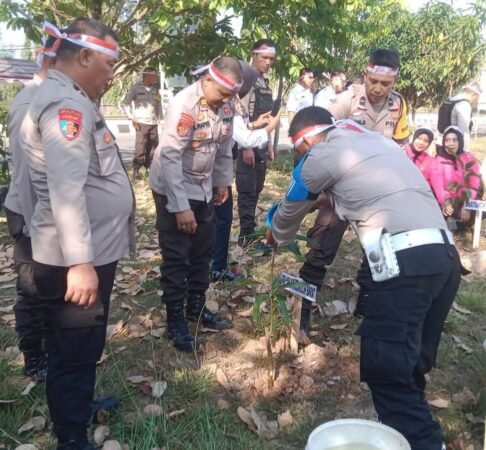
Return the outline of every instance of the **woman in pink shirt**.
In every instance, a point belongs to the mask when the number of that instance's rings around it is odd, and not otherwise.
[[[480,170],[480,164],[470,152],[464,152],[464,139],[463,134],[455,125],[446,129],[443,136],[443,143],[442,148],[438,148],[438,152],[431,168],[431,186],[450,228],[453,229],[461,224],[467,224],[471,218],[471,211],[464,208],[464,202],[478,198],[481,187]]]
[[[427,152],[427,150],[430,146],[434,138],[434,133],[430,128],[424,127],[420,127],[414,132],[412,142],[413,143],[405,145],[404,150],[408,158],[419,168],[427,182],[430,184],[431,167],[433,159]]]

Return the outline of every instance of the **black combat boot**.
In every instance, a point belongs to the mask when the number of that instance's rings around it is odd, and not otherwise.
[[[47,370],[47,355],[41,350],[36,351],[23,351],[24,359],[24,370],[23,368],[24,375],[29,377],[34,378],[39,382],[43,382],[46,380]]]
[[[58,426],[54,425],[54,431],[57,436],[58,440],[58,444],[55,450],[96,450],[90,443],[87,436],[87,428],[82,426]]]
[[[232,327],[232,321],[222,318],[208,310],[205,305],[206,301],[206,297],[204,293],[189,293],[188,297],[186,314],[187,320],[194,322],[199,322],[203,327],[215,330],[224,330]]]
[[[167,316],[167,322],[168,326],[167,331],[167,337],[172,340],[173,340],[175,348],[181,351],[190,352],[196,351],[198,346],[194,337],[189,331],[187,326],[187,322],[184,316],[184,305],[182,300],[175,302],[166,304]]]
[[[304,331],[307,336],[310,333],[311,315],[312,302],[306,299],[302,299],[301,319],[300,326],[300,330]]]

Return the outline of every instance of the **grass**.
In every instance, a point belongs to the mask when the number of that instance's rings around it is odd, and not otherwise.
[[[243,342],[259,337],[263,333],[248,319],[234,318],[240,337],[229,334],[201,334],[202,343],[209,350],[197,356],[178,353],[165,338],[148,335],[142,338],[131,338],[126,329],[107,342],[106,351],[108,358],[98,366],[96,397],[115,394],[120,402],[119,408],[109,417],[110,437],[136,450],[150,450],[154,448],[211,450],[216,449],[242,449],[304,448],[309,433],[321,423],[340,417],[359,417],[375,419],[368,391],[358,385],[343,389],[329,388],[324,383],[310,396],[281,395],[254,399],[223,389],[218,383],[214,374],[215,367],[227,368]],[[451,406],[445,410],[433,410],[434,414],[442,424],[448,440],[463,438],[468,442],[480,442],[484,432],[483,425],[471,423],[465,415],[486,416],[486,354],[481,345],[486,336],[486,307],[483,293],[486,287],[485,279],[474,278],[468,283],[462,283],[456,302],[473,313],[466,315],[452,310],[446,321],[443,338],[439,348],[437,369],[431,372],[428,394],[429,398],[443,397],[449,399],[466,387],[477,397],[477,402],[462,408],[451,401]],[[33,416],[41,414],[48,417],[43,385],[36,386],[27,397],[18,395],[29,381],[21,375],[21,367],[12,363],[4,350],[16,344],[15,330],[0,323],[0,400],[19,399],[14,404],[0,404],[0,448],[14,448],[20,443],[34,443],[40,450],[52,450],[56,446],[47,429],[43,432],[17,434],[19,427]],[[354,278],[361,261],[361,251],[357,239],[348,243],[343,241],[335,262],[328,270],[323,289],[319,292],[318,303],[322,306],[336,299],[347,301],[357,293],[356,288],[348,278]],[[334,345],[339,353],[337,370],[345,372],[345,354],[356,364],[359,360],[359,341],[354,332],[360,320],[347,315],[330,318],[313,314],[313,329],[320,333],[312,342],[321,347],[324,343]],[[135,297],[121,294],[113,301],[110,322],[160,311],[160,303],[158,278],[147,278],[141,282],[145,292]],[[272,420],[289,408],[295,423],[274,441],[264,441],[249,431],[236,414],[237,407],[250,405],[265,413]],[[268,173],[262,206],[264,210],[281,196],[288,184],[288,173],[294,165],[289,154],[277,158]],[[147,238],[146,243],[155,243],[153,202],[145,182],[136,183],[137,204],[141,218],[138,228],[139,235]],[[133,375],[141,375],[167,381],[167,390],[159,400],[143,393],[148,386],[131,384],[126,378]],[[245,268],[250,276],[261,283],[268,283],[270,264],[268,257],[255,256]],[[281,252],[276,257],[276,270],[297,273],[301,263],[291,252]],[[160,264],[158,257],[141,262],[125,261],[120,266],[130,266],[141,274]],[[241,362],[253,364],[249,377],[266,366],[267,360],[241,355]],[[164,414],[158,417],[145,416],[142,409],[151,402],[160,405]],[[0,216],[0,244],[9,243],[4,218]],[[469,354],[458,346],[453,336],[459,337],[473,351]],[[302,235],[312,225],[315,215],[308,215],[301,231]],[[277,356],[277,366],[290,363],[292,359],[284,354]],[[228,400],[230,409],[222,410],[217,406],[220,399]],[[343,330],[331,330],[332,324],[348,324]],[[15,291],[2,289],[2,296],[12,298]],[[221,283],[221,292],[233,290],[231,284]],[[473,144],[486,150],[486,138]],[[252,306],[242,302],[235,308],[240,311]],[[170,412],[185,410],[179,416],[168,418]],[[133,310],[121,309],[122,302],[131,306]],[[299,242],[300,251],[305,252],[305,242]],[[3,303],[0,296],[0,307],[12,302]],[[319,372],[312,376],[318,381]]]

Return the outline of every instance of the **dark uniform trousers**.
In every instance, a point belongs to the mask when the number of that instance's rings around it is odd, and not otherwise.
[[[47,331],[47,303],[39,294],[34,279],[31,240],[23,232],[23,228],[25,224],[23,216],[5,208],[9,232],[15,241],[13,258],[15,270],[17,274],[16,288],[17,292],[17,300],[14,307],[14,311],[16,322],[16,330],[19,342],[19,348],[23,353],[38,356],[46,351],[43,345]]]
[[[432,417],[424,391],[426,383],[425,375],[434,366],[443,325],[454,299],[460,282],[460,261],[455,247],[448,244],[432,244],[403,250],[396,253],[400,269],[398,277],[380,283],[372,281],[370,270],[360,272],[360,283],[366,294],[365,316],[357,332],[361,339],[361,380],[369,385],[376,411],[381,422],[396,429],[406,437],[413,450],[440,450],[442,445],[442,430]]]
[[[228,189],[228,199],[222,204],[214,207],[215,217],[213,243],[213,253],[212,270],[219,271],[224,271],[227,267],[229,242],[233,217],[233,197],[231,185]],[[217,194],[217,189],[213,189],[213,194]]]
[[[305,281],[314,284],[320,289],[326,272],[326,267],[332,264],[339,248],[342,238],[347,227],[347,221],[340,219],[337,214],[331,206],[324,205],[320,207],[313,227],[308,231],[307,236],[308,240],[307,244],[309,249],[305,257],[305,261],[299,272],[300,277]]]
[[[134,151],[133,166],[139,168],[143,166],[149,169],[153,158],[154,152],[159,143],[158,134],[158,126],[156,125],[139,124],[139,128],[136,132],[135,150]]]
[[[94,305],[86,309],[64,300],[67,284],[67,267],[51,266],[34,262],[33,267],[35,280],[41,295],[48,299],[50,326],[48,337],[48,367],[46,383],[47,398],[55,433],[61,441],[66,440],[71,436],[82,435],[89,424],[95,384],[96,366],[104,348],[110,297],[113,285],[117,263],[116,261],[106,265],[95,267],[99,279],[98,300]]]
[[[255,152],[255,167],[251,167],[243,163],[242,151],[239,150],[236,165],[236,185],[238,193],[238,198],[237,203],[240,222],[240,236],[245,236],[254,233],[256,225],[255,217],[258,200],[260,194],[263,190],[266,172],[266,161],[259,158],[258,153]]]
[[[213,241],[214,207],[212,200],[209,204],[205,201],[189,200],[190,207],[194,214],[197,225],[196,234],[189,234],[178,230],[175,213],[171,213],[166,209],[167,197],[153,192],[157,215],[156,227],[159,232],[159,242],[162,253],[161,276],[161,287],[163,291],[162,299],[164,303],[175,303],[185,299],[188,293],[204,293],[209,286],[209,263],[211,258]]]

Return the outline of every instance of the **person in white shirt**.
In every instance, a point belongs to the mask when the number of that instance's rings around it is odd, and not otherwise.
[[[330,105],[335,99],[337,95],[344,91],[346,87],[346,75],[342,72],[333,72],[330,77],[330,81],[329,85],[316,93],[314,100],[314,106],[318,106],[323,108],[328,109]]]
[[[290,124],[295,114],[303,108],[305,107],[312,106],[314,98],[314,94],[312,88],[315,80],[315,76],[310,68],[302,68],[299,73],[299,83],[294,86],[290,91],[288,95],[287,106],[288,118],[289,124]]]

